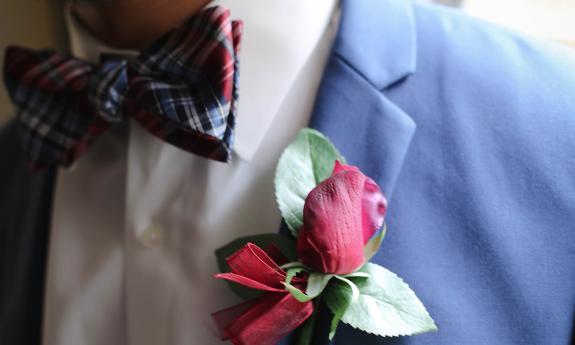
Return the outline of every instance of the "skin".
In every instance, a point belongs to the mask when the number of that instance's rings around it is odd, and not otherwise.
[[[73,4],[73,13],[82,24],[95,36],[103,42],[112,47],[126,49],[141,49],[147,47],[163,34],[181,23],[209,3],[212,0],[101,0],[99,1],[81,1]]]

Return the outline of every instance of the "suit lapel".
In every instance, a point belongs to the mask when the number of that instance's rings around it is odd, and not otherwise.
[[[0,156],[6,169],[0,169],[0,320],[0,344],[41,344],[43,320],[44,292],[48,246],[49,240],[54,187],[56,180],[56,172],[54,168],[47,168],[32,175],[29,168],[26,154],[19,143],[20,139],[18,124],[13,120],[4,127],[0,127]]]
[[[378,182],[385,194],[389,198],[401,169],[402,164],[416,127],[411,117],[385,97],[385,91],[415,71],[415,32],[411,3],[399,0],[343,0],[340,26],[318,94],[310,126],[322,132],[330,138],[350,163],[358,166],[368,175]]]
[[[310,125],[328,136],[350,163],[358,167],[377,182],[389,200],[416,128],[416,124],[411,117],[385,96],[385,92],[415,71],[416,59],[415,30],[411,3],[403,0],[341,0],[342,15],[339,28],[318,93]],[[315,328],[313,344],[329,344],[327,337],[331,321],[330,313],[325,309],[320,312]],[[294,343],[298,336],[285,338],[280,344]]]
[[[389,198],[391,194],[413,134],[415,130],[415,124],[409,116],[391,102],[348,65],[338,58],[331,58],[328,67],[328,72],[325,77],[310,126],[320,131],[330,138],[351,164],[359,166],[363,172],[374,179],[381,187],[385,195]]]

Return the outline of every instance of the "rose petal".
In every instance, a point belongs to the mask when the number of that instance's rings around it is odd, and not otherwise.
[[[367,177],[364,186],[362,197],[362,222],[364,245],[368,242],[375,233],[382,227],[387,208],[387,201],[379,187],[371,178]]]
[[[363,249],[366,244],[382,225],[387,207],[387,201],[377,184],[370,178],[364,175],[357,167],[346,165],[336,161],[332,175],[311,191],[306,199],[304,207],[304,223],[298,237],[298,255],[303,263],[317,270],[328,273],[342,274],[351,273],[364,263]]]
[[[351,273],[363,263],[363,254],[364,240],[362,220],[362,192],[366,178],[360,171],[345,170],[336,173],[321,183],[309,193],[304,206],[304,223],[298,237],[297,249],[301,262],[319,271],[328,273],[343,274]]]
[[[368,242],[371,237],[382,227],[384,218],[387,208],[387,201],[384,196],[379,187],[372,179],[366,176],[366,180],[362,194],[362,210],[363,224],[364,244]],[[336,160],[334,168],[333,174],[343,171],[352,171],[361,172],[357,167],[343,164]]]
[[[359,168],[350,165],[346,165],[342,163],[338,160],[336,160],[334,168],[332,174],[333,175],[340,172],[345,171],[353,171],[360,172]]]

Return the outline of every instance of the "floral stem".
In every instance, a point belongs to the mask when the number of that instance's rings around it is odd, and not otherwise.
[[[314,305],[314,310],[311,316],[306,320],[301,329],[298,338],[297,345],[311,345],[317,317],[319,310],[320,296],[313,301]]]

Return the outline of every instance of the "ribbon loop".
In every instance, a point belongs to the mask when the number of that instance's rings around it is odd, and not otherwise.
[[[239,305],[216,312],[212,316],[220,332],[235,345],[271,345],[296,328],[313,314],[313,303],[309,301],[300,302],[289,292],[285,288],[286,273],[273,258],[280,257],[281,261],[285,261],[276,251],[278,247],[273,247],[263,250],[253,243],[248,243],[229,258],[228,263],[233,272],[214,275],[215,277],[235,282],[256,289],[266,291],[262,296]],[[293,277],[293,289],[304,288],[306,281],[300,277]]]

